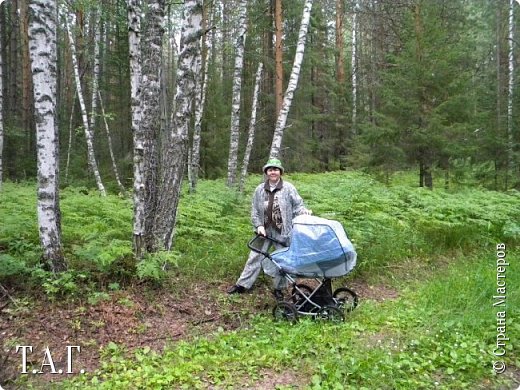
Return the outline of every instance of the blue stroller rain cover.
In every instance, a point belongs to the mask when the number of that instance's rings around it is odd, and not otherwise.
[[[291,234],[290,246],[276,251],[271,254],[272,261],[286,272],[304,277],[319,277],[330,278],[344,276],[353,269],[356,263],[357,255],[340,222],[309,215],[301,215],[293,218],[293,228]]]

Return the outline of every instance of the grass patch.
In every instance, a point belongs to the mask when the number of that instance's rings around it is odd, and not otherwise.
[[[431,191],[410,186],[404,181],[387,186],[365,174],[354,172],[334,172],[325,174],[295,174],[285,177],[295,185],[315,215],[340,221],[348,232],[358,252],[358,266],[352,276],[391,285],[399,289],[399,298],[383,302],[365,301],[354,311],[346,323],[338,326],[305,321],[293,325],[273,323],[265,312],[250,318],[250,311],[238,331],[227,332],[221,329],[210,335],[198,335],[188,340],[171,344],[161,355],[145,347],[129,357],[123,345],[110,344],[105,349],[100,370],[94,374],[54,386],[58,388],[103,388],[107,389],[146,388],[228,388],[240,383],[246,388],[257,382],[261,373],[297,373],[296,378],[311,389],[412,389],[425,388],[462,389],[501,389],[514,383],[509,373],[520,366],[518,352],[513,343],[520,337],[519,317],[519,273],[515,262],[507,271],[507,328],[509,339],[506,361],[511,370],[502,375],[494,375],[492,370],[493,348],[496,343],[496,314],[492,299],[496,289],[496,244],[504,242],[511,249],[520,243],[520,197],[518,192],[501,193],[476,189],[439,190]],[[251,176],[243,196],[225,187],[225,180],[200,181],[197,194],[182,193],[174,251],[150,256],[144,263],[136,264],[131,252],[132,200],[113,195],[103,198],[82,189],[69,187],[61,193],[63,240],[69,270],[55,279],[39,267],[40,252],[36,222],[36,196],[34,184],[17,185],[5,182],[0,199],[0,282],[21,288],[17,281],[23,280],[26,288],[45,293],[49,298],[89,296],[98,301],[111,289],[125,289],[125,281],[157,280],[174,295],[193,284],[211,280],[209,288],[233,282],[242,269],[248,252],[246,243],[252,232],[249,219],[251,193],[262,177]],[[222,304],[240,307],[241,299],[221,294]],[[170,264],[168,273],[159,270],[164,261]],[[518,258],[518,252],[508,249],[508,258]]]
[[[430,388],[455,389],[492,389],[507,388],[515,382],[509,374],[497,375],[493,373],[492,363],[495,358],[492,354],[496,341],[496,322],[494,309],[490,302],[496,282],[496,269],[485,255],[479,258],[461,259],[448,268],[431,274],[427,281],[416,280],[403,289],[399,299],[384,302],[364,301],[344,324],[334,325],[304,320],[294,325],[273,322],[264,315],[257,316],[249,328],[231,332],[222,332],[171,345],[160,355],[145,348],[138,351],[130,359],[125,357],[123,347],[112,345],[106,348],[101,370],[93,375],[55,386],[57,388],[133,389],[160,388],[230,388],[239,383],[245,388],[259,382],[259,372],[297,372],[299,384],[310,389],[407,389]],[[508,337],[516,341],[520,336],[520,326],[515,319],[519,318],[520,298],[518,292],[512,291],[508,298]],[[511,343],[507,348],[506,361],[510,368],[518,367],[520,356]],[[508,282],[513,286],[520,282],[518,270],[510,269]]]

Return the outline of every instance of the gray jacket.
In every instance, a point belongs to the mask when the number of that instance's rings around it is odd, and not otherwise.
[[[289,238],[292,227],[292,222],[293,218],[299,215],[309,213],[309,210],[305,208],[303,200],[295,188],[293,184],[282,180],[282,189],[277,191],[274,196],[278,201],[280,208],[282,219],[282,229],[281,234],[283,239],[286,240]],[[264,226],[264,215],[268,202],[268,192],[265,188],[267,183],[262,183],[256,187],[253,197],[252,204],[251,218],[253,226],[255,230],[260,226]]]

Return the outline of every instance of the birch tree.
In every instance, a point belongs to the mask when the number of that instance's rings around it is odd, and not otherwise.
[[[133,189],[134,215],[133,220],[133,242],[134,252],[137,258],[141,257],[145,249],[145,196],[144,161],[145,137],[140,127],[141,117],[141,53],[140,49],[141,29],[141,0],[128,0],[127,6],[128,12],[129,59],[130,65],[131,103],[131,123],[133,138],[133,170],[134,168]]]
[[[70,163],[70,160],[72,148],[72,141],[74,133],[73,131],[74,117],[76,101],[76,93],[74,93],[72,102],[71,107],[71,112],[69,118],[69,128],[68,141],[67,154],[65,170],[65,182],[68,183],[68,179]]]
[[[234,185],[236,180],[238,154],[240,127],[240,106],[242,75],[246,34],[246,24],[247,0],[240,0],[239,5],[240,9],[238,34],[235,48],[236,48],[234,69],[232,95],[232,101],[230,135],[230,145],[228,162],[227,185],[230,187]]]
[[[93,130],[90,126],[81,83],[78,60],[76,53],[75,41],[73,35],[71,27],[76,24],[76,18],[74,14],[64,10],[66,28],[69,41],[73,67],[78,100],[80,104],[82,118],[87,146],[88,165],[94,175],[97,187],[102,196],[106,196],[106,192],[103,184],[101,178],[95,156],[94,147],[94,139]]]
[[[99,86],[100,64],[100,39],[101,39],[99,18],[100,18],[98,10],[96,9],[93,15],[94,43],[94,62],[93,66],[91,98],[90,130],[93,134],[95,127],[97,110],[98,92]]]
[[[37,143],[37,161],[38,173],[37,210],[40,242],[43,250],[43,259],[47,264],[52,272],[59,272],[66,269],[66,265],[63,255],[61,244],[61,227],[59,197],[59,149],[56,104],[57,66],[56,24],[57,16],[56,2],[52,0],[33,0],[30,5],[32,20],[29,30],[29,45],[34,93],[34,110],[36,121]]]
[[[203,81],[201,73],[197,79],[197,85],[195,91],[195,112],[194,129],[190,163],[191,167],[189,178],[190,178],[190,193],[195,193],[198,179],[200,162],[200,149],[202,125],[202,120],[206,98],[207,87],[208,83],[208,65],[209,63],[207,55],[204,59]],[[207,41],[205,34],[203,39]]]
[[[98,94],[101,112],[102,117],[104,122],[107,138],[109,151],[111,159],[114,175],[119,188],[120,188],[122,194],[126,194],[126,190],[124,186],[121,181],[113,149],[113,144],[107,119],[107,116],[105,112],[103,100],[100,92],[98,88]]]
[[[278,116],[273,136],[270,153],[270,157],[279,157],[283,135],[287,120],[288,115],[292,102],[295,90],[296,90],[304,54],[306,40],[313,0],[306,0],[304,5],[302,19],[299,32],[297,46],[292,69],[288,84],[284,97],[282,107]]]
[[[155,245],[153,250],[162,249],[170,250],[172,246],[176,221],[176,215],[182,181],[186,163],[188,140],[188,131],[191,114],[197,72],[201,71],[197,67],[197,53],[200,49],[200,44],[202,13],[202,4],[200,0],[186,0],[184,4],[184,15],[182,25],[180,55],[178,61],[178,65],[176,81],[177,89],[175,99],[175,109],[172,120],[173,127],[169,136],[169,141],[161,161],[162,169],[154,227]]]
[[[256,124],[256,114],[257,108],[258,98],[262,75],[263,68],[263,64],[261,61],[258,66],[255,78],[255,84],[252,103],[251,116],[248,133],[248,138],[244,155],[239,185],[239,191],[242,192],[243,190],[248,168],[250,157],[251,152],[254,141],[255,130]]]
[[[144,206],[145,216],[145,243],[148,252],[154,248],[153,226],[154,222],[157,202],[157,191],[159,170],[159,139],[161,124],[161,93],[162,45],[164,29],[165,0],[149,0],[146,15],[146,20],[141,39],[141,57],[142,63],[141,86],[141,112],[140,131],[144,140],[143,158],[145,202]]]

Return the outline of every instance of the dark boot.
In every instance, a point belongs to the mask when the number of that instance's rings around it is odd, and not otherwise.
[[[244,287],[240,285],[232,285],[227,291],[228,294],[240,294],[245,293],[247,289]]]

